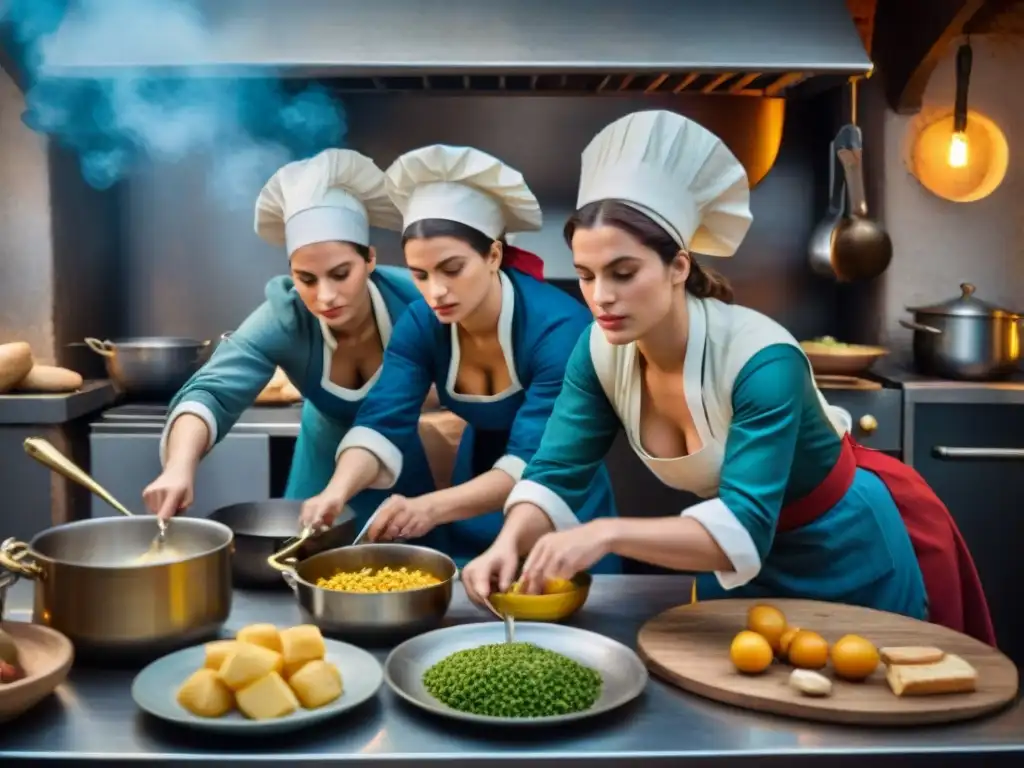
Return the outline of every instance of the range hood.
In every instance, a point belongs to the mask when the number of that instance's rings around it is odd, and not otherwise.
[[[323,79],[337,91],[378,92],[438,91],[445,93],[549,92],[554,93],[720,93],[733,95],[784,96],[814,80],[827,85],[869,72],[872,66],[844,0],[464,0],[165,0],[154,17],[152,2],[138,2],[140,20],[131,18],[131,2],[118,4],[120,17],[90,18],[82,9],[104,5],[73,0],[63,23],[44,46],[44,70],[49,77],[96,78],[153,68],[171,76],[242,76]]]

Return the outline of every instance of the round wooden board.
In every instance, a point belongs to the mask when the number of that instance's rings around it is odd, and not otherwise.
[[[783,599],[761,600],[722,599],[673,608],[651,619],[641,628],[638,638],[638,652],[652,672],[683,689],[711,699],[752,710],[819,721],[869,725],[920,725],[967,720],[996,710],[1014,700],[1018,689],[1018,669],[1005,655],[975,639],[940,626],[889,613],[853,606],[812,601]],[[734,636],[745,627],[748,608],[759,603],[772,604],[784,612],[790,625],[818,632],[831,644],[847,633],[863,636],[880,648],[896,646],[933,646],[960,656],[976,668],[979,678],[976,692],[970,693],[897,698],[886,683],[884,665],[863,683],[850,683],[833,678],[830,666],[821,672],[835,681],[831,697],[811,698],[788,687],[789,665],[777,662],[761,675],[746,675],[736,670],[729,658],[729,647]]]

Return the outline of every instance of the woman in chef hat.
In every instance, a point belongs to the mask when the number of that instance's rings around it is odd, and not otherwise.
[[[217,349],[212,357],[174,397],[159,449],[164,472],[143,492],[148,508],[166,519],[191,504],[196,464],[231,428],[281,367],[305,399],[300,430],[285,496],[304,500],[323,491],[334,469],[334,451],[352,422],[359,407],[379,378],[383,355],[401,314],[420,296],[406,269],[378,265],[370,241],[370,226],[397,230],[402,219],[386,194],[383,172],[368,158],[352,150],[329,149],[307,160],[290,163],[279,169],[263,188],[256,203],[255,230],[262,239],[287,251],[291,275],[273,278],[266,286],[266,300]],[[422,446],[414,434],[407,447],[405,469],[397,483],[398,492],[416,495],[435,489]],[[387,496],[381,491],[369,490],[351,499],[352,508],[364,521]]]
[[[540,447],[506,502],[505,526],[491,549],[463,571],[469,595],[482,602],[494,585],[506,590],[524,553],[522,588],[536,592],[548,578],[569,577],[611,553],[669,568],[699,573],[694,596],[800,597],[863,605],[965,628],[992,639],[983,593],[957,583],[960,565],[971,563],[947,511],[919,477],[899,461],[855,445],[848,434],[849,418],[823,401],[801,347],[785,329],[764,315],[733,304],[726,282],[692,260],[691,252],[722,257],[733,255],[751,224],[748,181],[743,167],[717,137],[689,119],[667,111],[645,111],[626,116],[600,131],[583,153],[578,208],[565,228],[584,295],[597,322],[579,340],[567,367],[565,384]],[[586,501],[584,488],[622,428],[636,454],[663,483],[706,499],[671,517],[581,521],[575,513]]]
[[[501,528],[503,502],[536,450],[562,384],[567,358],[591,318],[584,305],[543,280],[538,257],[507,244],[506,234],[540,229],[542,217],[538,202],[519,172],[476,148],[433,145],[402,155],[386,172],[388,193],[403,215],[403,246],[407,265],[425,301],[412,305],[395,327],[379,381],[363,405],[353,427],[338,446],[338,468],[324,493],[308,502],[302,514],[305,524],[329,522],[348,499],[366,487],[391,488],[409,460],[406,446],[415,433],[418,404],[433,383],[442,404],[467,422],[450,488],[416,497],[396,491],[375,516],[370,528],[371,540],[414,539],[442,525],[447,549],[458,562],[483,553]],[[591,519],[614,514],[614,502],[607,470],[598,461],[581,488],[580,518]],[[617,560],[608,558],[600,567],[615,570]]]

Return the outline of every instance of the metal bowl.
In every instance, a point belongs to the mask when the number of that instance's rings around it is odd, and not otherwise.
[[[286,584],[279,572],[269,564],[268,558],[285,547],[297,537],[297,523],[303,502],[299,500],[274,499],[264,501],[239,503],[220,508],[211,513],[207,518],[228,526],[234,533],[235,550],[231,560],[234,586],[253,588],[285,588]],[[307,537],[291,557],[300,561],[320,552],[352,544],[356,536],[355,513],[347,506],[327,531]]]
[[[117,389],[130,396],[158,399],[172,397],[204,363],[210,353],[210,342],[178,337],[137,337],[102,341],[94,338],[85,338],[85,343],[95,352],[104,357],[107,373]]]
[[[407,544],[383,543],[344,547],[319,553],[296,564],[288,564],[282,573],[294,591],[304,614],[325,633],[342,636],[364,635],[376,636],[417,634],[439,626],[448,610],[458,569],[451,558],[435,549]],[[340,572],[350,572],[368,568],[376,570],[385,567],[421,570],[442,580],[438,584],[406,591],[382,593],[355,593],[326,589],[316,586],[317,579],[330,577]]]

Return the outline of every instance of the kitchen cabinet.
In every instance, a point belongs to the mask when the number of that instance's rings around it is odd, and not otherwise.
[[[193,516],[205,516],[222,506],[247,501],[262,501],[270,498],[270,439],[266,434],[228,434],[199,464],[195,481],[194,502],[188,513]],[[95,479],[131,510],[143,513],[142,491],[161,471],[159,456],[160,433],[151,432],[140,434],[92,434],[90,438],[91,470]],[[119,514],[100,499],[94,498],[92,502],[92,517],[105,517]]]
[[[1020,667],[1024,667],[1024,613],[1020,609],[1017,579],[1024,573],[1020,565],[1024,552],[1024,407],[1013,404],[919,403],[907,406],[912,446],[908,459],[948,507],[963,535],[978,569],[995,625],[999,647]]]
[[[846,389],[823,389],[822,394],[830,404],[845,409],[851,414],[853,423],[851,433],[856,442],[867,447],[899,455],[902,450],[903,418],[903,392],[899,389],[862,390]]]

